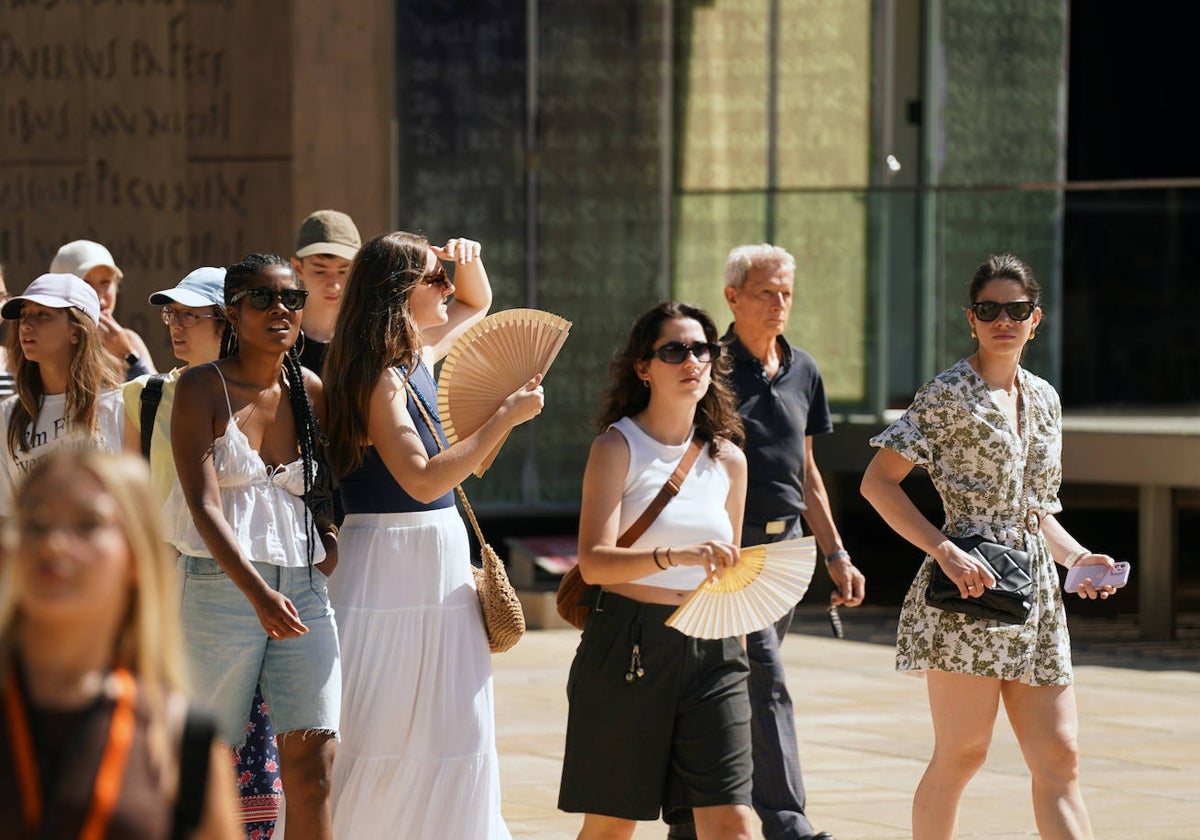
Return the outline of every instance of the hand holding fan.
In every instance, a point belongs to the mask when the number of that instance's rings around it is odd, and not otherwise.
[[[741,548],[739,563],[721,576],[702,583],[667,620],[666,624],[689,636],[707,639],[719,639],[760,630],[773,624],[798,602],[807,590],[815,567],[816,549],[813,536]]]
[[[438,381],[438,408],[447,439],[452,443],[470,436],[495,414],[505,399],[536,375],[546,373],[567,338],[572,323],[556,315],[536,309],[511,309],[494,313],[475,324],[458,338],[442,364]],[[475,469],[474,474],[479,477],[489,468],[507,437],[506,435]]]

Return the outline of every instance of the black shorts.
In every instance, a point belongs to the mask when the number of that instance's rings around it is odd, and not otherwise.
[[[668,823],[691,822],[690,808],[751,803],[752,775],[750,711],[747,689],[748,660],[739,639],[704,640],[687,637],[663,623],[676,608],[642,603],[604,592],[600,606],[590,613],[568,679],[569,716],[558,807],[563,811],[591,813],[633,820],[658,820],[660,813]],[[642,676],[631,670],[634,644],[639,646]]]

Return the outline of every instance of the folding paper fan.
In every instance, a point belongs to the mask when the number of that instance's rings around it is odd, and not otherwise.
[[[474,325],[458,338],[442,364],[438,381],[438,405],[445,433],[451,443],[465,438],[475,432],[497,411],[504,400],[538,373],[546,374],[566,339],[572,323],[552,313],[534,309],[521,308],[495,312]],[[483,460],[474,472],[480,478],[490,466],[504,443],[503,438]]]
[[[758,631],[773,624],[800,600],[808,588],[815,567],[816,551],[814,537],[806,537],[742,548],[739,563],[721,577],[701,584],[665,623],[690,637],[716,639]]]

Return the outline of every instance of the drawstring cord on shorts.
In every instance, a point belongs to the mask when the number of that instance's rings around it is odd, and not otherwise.
[[[642,626],[640,621],[633,621],[630,626],[630,636],[632,645],[630,666],[624,677],[626,684],[632,684],[635,680],[644,676],[644,670],[641,663],[640,642]]]

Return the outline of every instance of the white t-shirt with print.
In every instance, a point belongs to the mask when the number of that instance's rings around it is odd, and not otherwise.
[[[114,388],[97,396],[97,431],[91,441],[83,430],[69,428],[64,418],[66,394],[45,396],[38,420],[33,429],[25,433],[30,449],[10,451],[7,441],[8,424],[18,400],[15,395],[0,402],[0,438],[4,439],[0,451],[0,518],[11,515],[15,489],[23,477],[42,459],[64,447],[84,448],[89,446],[111,452],[122,451],[125,418],[122,391]]]

